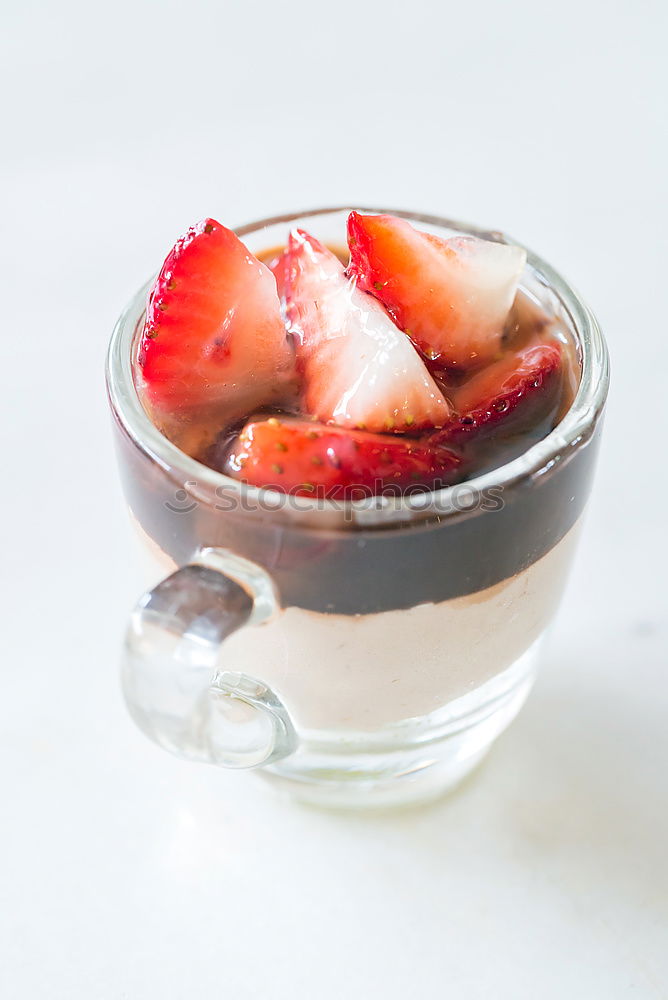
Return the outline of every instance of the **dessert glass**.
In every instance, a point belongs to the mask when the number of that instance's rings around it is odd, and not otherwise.
[[[556,429],[518,458],[465,484],[425,494],[341,502],[289,496],[244,485],[195,461],[163,436],[144,413],[133,378],[132,357],[143,318],[148,285],[139,291],[118,321],[109,348],[107,376],[121,475],[129,507],[149,557],[148,589],[131,613],[123,653],[122,684],[130,714],[151,739],[177,755],[226,767],[249,767],[302,800],[340,807],[369,808],[431,799],[458,783],[479,761],[521,708],[534,680],[539,644],[560,600],[592,478],[608,382],[608,352],[595,319],[575,291],[551,267],[529,251],[521,287],[573,341],[582,373],[575,399]],[[324,243],[343,244],[347,207],[261,220],[236,231],[253,253],[284,243],[291,226],[303,226]],[[505,236],[441,218],[390,211],[442,237],[458,232],[512,243]]]

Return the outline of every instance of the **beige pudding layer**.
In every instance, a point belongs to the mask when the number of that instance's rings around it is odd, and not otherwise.
[[[578,522],[552,550],[527,569],[498,584],[474,594],[407,609],[355,616],[319,613],[294,607],[285,608],[274,621],[255,627],[246,627],[229,637],[221,649],[220,669],[246,673],[269,685],[283,701],[297,728],[369,731],[405,719],[427,714],[466,694],[508,669],[536,640],[553,617],[564,588],[578,532]],[[176,567],[169,558],[142,532],[149,563],[147,570],[150,586]]]

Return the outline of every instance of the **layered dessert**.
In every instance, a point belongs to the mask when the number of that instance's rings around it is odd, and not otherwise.
[[[478,690],[523,662],[554,613],[569,566],[578,520],[588,492],[592,452],[578,451],[539,473],[504,479],[501,488],[474,492],[474,505],[442,514],[436,500],[523,455],[557,426],[572,404],[580,375],[579,346],[563,313],[548,306],[541,286],[528,280],[525,252],[517,246],[465,234],[437,235],[396,216],[351,212],[346,223],[347,241],[322,239],[302,225],[252,249],[212,218],[197,223],[174,245],[151,287],[145,312],[138,318],[132,345],[136,392],[155,427],[204,471],[183,490],[194,503],[186,515],[172,503],[175,481],[164,463],[157,463],[125,435],[122,461],[131,508],[146,541],[164,567],[178,568],[205,545],[231,549],[265,567],[278,586],[283,610],[271,623],[238,631],[224,643],[223,668],[260,677],[280,696],[300,732],[345,731],[368,732],[427,715]]]

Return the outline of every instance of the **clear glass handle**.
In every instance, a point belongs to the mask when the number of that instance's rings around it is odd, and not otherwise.
[[[221,548],[202,549],[190,564],[175,571],[139,600],[130,618],[126,634],[122,667],[122,687],[131,715],[144,733],[164,748],[180,756],[234,768],[256,767],[290,755],[296,749],[297,738],[288,714],[274,692],[255,677],[220,670],[221,645],[229,634],[243,627],[256,627],[274,617],[279,608],[278,599],[271,579],[260,567]]]

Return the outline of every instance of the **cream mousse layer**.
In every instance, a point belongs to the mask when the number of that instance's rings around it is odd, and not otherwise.
[[[553,618],[563,591],[578,534],[578,521],[549,553],[511,578],[473,594],[405,609],[362,615],[327,614],[288,606],[271,622],[242,629],[227,638],[221,648],[219,669],[247,674],[270,686],[283,702],[298,730],[340,729],[369,732],[402,720],[428,714],[467,694],[509,668],[535,642]],[[176,566],[137,525],[145,542],[147,580],[152,587]]]

